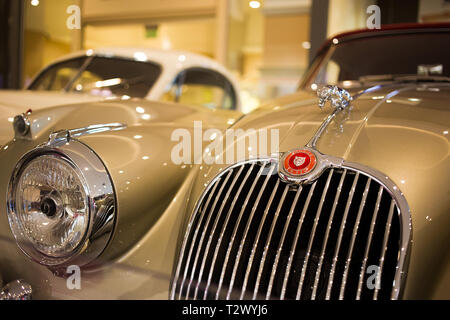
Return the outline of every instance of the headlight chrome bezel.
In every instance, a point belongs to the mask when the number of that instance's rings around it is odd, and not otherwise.
[[[56,268],[69,265],[85,266],[94,261],[106,248],[112,236],[117,218],[117,201],[111,176],[102,160],[94,151],[85,144],[78,140],[68,138],[48,141],[49,143],[38,146],[21,157],[14,169],[7,190],[7,213],[11,230],[21,251],[31,259],[43,265]],[[18,182],[26,166],[33,160],[44,155],[51,155],[63,161],[71,167],[80,178],[85,192],[88,209],[88,225],[82,239],[74,249],[62,257],[55,257],[49,256],[36,249],[17,224],[16,195]]]

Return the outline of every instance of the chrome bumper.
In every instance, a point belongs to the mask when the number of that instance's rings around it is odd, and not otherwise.
[[[10,282],[1,289],[0,294],[0,300],[31,300],[32,296],[32,288],[29,284],[22,280],[17,280]]]

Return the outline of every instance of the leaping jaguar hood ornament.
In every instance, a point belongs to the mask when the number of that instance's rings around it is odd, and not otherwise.
[[[317,95],[319,98],[319,106],[322,110],[328,100],[334,110],[321,125],[315,134],[305,147],[289,151],[281,155],[278,168],[280,177],[287,182],[300,183],[310,183],[319,177],[325,169],[334,165],[340,165],[343,160],[338,158],[322,154],[316,149],[316,145],[321,136],[331,122],[338,114],[350,111],[350,103],[353,99],[349,92],[336,86],[327,85],[317,91]]]

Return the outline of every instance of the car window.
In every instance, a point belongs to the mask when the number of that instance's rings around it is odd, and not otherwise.
[[[33,81],[29,87],[29,89],[34,90],[59,91],[64,89],[77,74],[83,65],[86,59],[87,58],[83,57],[65,61],[54,65],[45,70]]]
[[[92,95],[109,96],[114,96],[145,97],[156,81],[161,73],[161,68],[158,64],[150,62],[144,62],[118,58],[104,57],[99,57],[86,57],[69,60],[54,65],[47,69],[30,85],[28,89],[35,90],[63,90],[87,93]]]
[[[121,96],[126,95],[132,97],[138,97],[142,98],[146,96],[158,78],[161,73],[161,67],[154,63],[137,61],[117,58],[95,57],[87,66],[73,84],[71,90],[78,92],[84,92],[95,95],[108,96]]]
[[[333,84],[346,85],[346,83],[366,83],[380,81],[390,81],[393,76],[418,75],[421,67],[430,67],[435,66],[437,71],[431,75],[450,77],[450,46],[442,45],[450,40],[450,34],[441,32],[432,33],[428,32],[421,34],[403,34],[367,37],[340,42],[337,46],[332,46],[315,59],[315,63],[307,74],[302,86],[307,88],[312,85],[327,84]]]
[[[213,109],[223,109],[232,110],[236,109],[236,95],[230,82],[221,74],[211,70],[200,68],[191,68],[181,72],[177,77],[172,85],[162,98],[163,100],[177,102],[187,104],[201,105]]]

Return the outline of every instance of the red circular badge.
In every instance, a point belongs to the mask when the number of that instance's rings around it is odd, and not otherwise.
[[[291,174],[296,175],[304,175],[308,173],[313,170],[317,162],[316,157],[311,151],[307,150],[296,150],[289,153],[285,158],[284,163],[284,167],[285,171]]]

